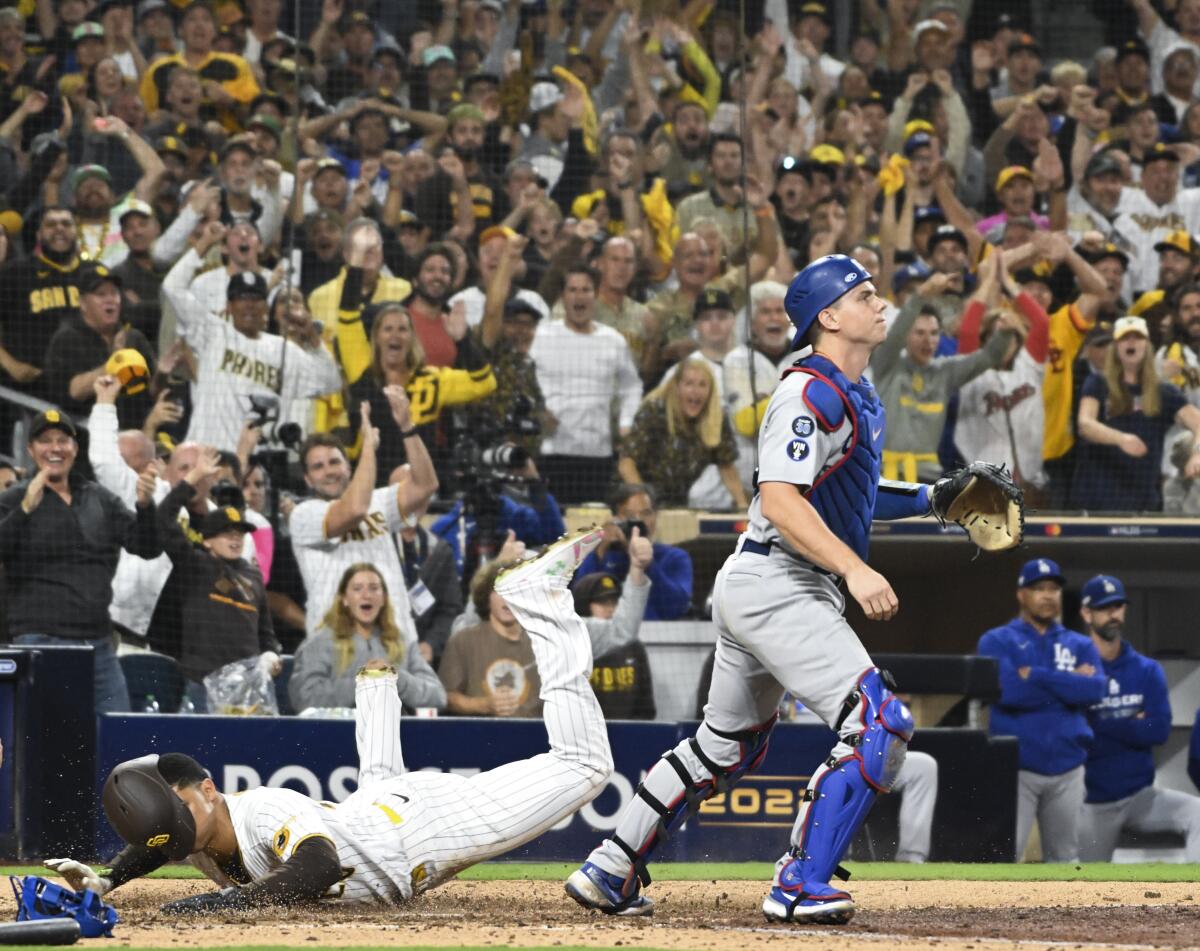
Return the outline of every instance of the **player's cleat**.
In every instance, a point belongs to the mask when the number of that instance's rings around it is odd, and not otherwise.
[[[640,894],[636,877],[632,879],[634,888],[633,894],[621,895],[626,881],[601,869],[590,862],[586,862],[570,875],[565,885],[565,892],[580,905],[588,909],[601,911],[606,914],[620,916],[647,916],[653,913],[654,901]]]
[[[849,894],[825,884],[801,882],[791,874],[798,867],[798,863],[793,863],[779,872],[776,883],[763,901],[762,910],[767,921],[813,924],[837,925],[846,924],[853,917],[855,906]]]
[[[396,676],[396,668],[390,665],[382,668],[371,668],[363,667],[359,669],[356,675],[358,678],[369,679],[383,677]]]
[[[576,570],[585,557],[600,544],[603,538],[603,528],[593,527],[586,530],[566,535],[550,545],[540,555],[525,560],[503,571],[497,576],[495,590],[503,595],[503,588],[509,588],[541,577],[547,579],[551,585],[564,588],[569,584]]]

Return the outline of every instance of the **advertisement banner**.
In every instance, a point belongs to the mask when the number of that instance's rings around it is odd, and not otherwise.
[[[287,718],[184,717],[139,714],[101,717],[96,793],[115,764],[152,752],[187,752],[208,768],[221,792],[234,793],[261,785],[284,786],[319,800],[340,802],[356,789],[357,761],[353,721]],[[788,837],[807,778],[833,746],[834,735],[822,726],[780,724],[773,733],[767,757],[760,770],[726,794],[708,799],[697,816],[663,843],[654,856],[658,861],[774,861],[787,847]],[[1016,783],[1015,742],[990,740],[982,731],[929,730],[919,733],[913,747],[932,753],[942,764],[932,858],[961,861],[1008,860],[1011,855]],[[616,769],[602,793],[584,808],[509,857],[539,861],[578,860],[615,827],[617,818],[646,772],[663,753],[694,732],[695,723],[610,722],[608,728]],[[542,721],[453,718],[405,718],[402,735],[404,758],[410,769],[450,771],[470,775],[547,751],[547,736]],[[897,810],[884,799],[855,852],[861,858],[892,858]],[[120,842],[101,815],[96,853],[106,860],[120,849]],[[972,835],[965,839],[952,830],[971,827]]]

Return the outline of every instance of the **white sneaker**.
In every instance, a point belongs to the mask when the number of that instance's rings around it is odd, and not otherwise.
[[[540,555],[521,562],[503,571],[498,575],[495,590],[503,596],[506,591],[540,578],[547,580],[552,587],[566,588],[582,560],[601,543],[603,536],[603,528],[593,526],[592,528],[564,536],[546,548]]]

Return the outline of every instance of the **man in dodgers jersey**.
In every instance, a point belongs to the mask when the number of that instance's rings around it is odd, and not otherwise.
[[[321,334],[309,316],[305,328],[292,324],[292,334],[304,344],[266,332],[268,284],[258,272],[246,271],[230,276],[226,295],[229,318],[213,313],[195,296],[190,285],[208,250],[222,240],[226,231],[218,221],[207,225],[192,249],[182,256],[163,281],[162,290],[174,310],[182,338],[197,352],[199,364],[193,411],[187,439],[224,450],[236,451],[243,424],[253,411],[251,396],[276,396],[284,403],[339,390],[342,382],[336,363],[321,341]]]
[[[865,269],[849,256],[831,255],[812,262],[792,282],[784,304],[796,331],[791,347],[814,346],[813,354],[793,362],[771,397],[759,436],[759,466],[748,528],[714,582],[713,617],[719,636],[704,719],[695,735],[667,753],[652,769],[619,819],[616,829],[567,880],[566,890],[579,904],[611,914],[650,914],[653,904],[639,889],[650,882],[645,860],[658,841],[714,793],[725,791],[762,761],[785,688],[839,734],[839,742],[811,778],[791,835],[791,847],[780,860],[762,911],[769,920],[840,924],[849,920],[855,908],[849,894],[829,884],[843,854],[878,793],[891,789],[914,727],[911,714],[889,689],[890,677],[876,667],[844,618],[841,580],[869,618],[882,621],[894,616],[899,603],[887,580],[866,564],[870,521],[946,512],[948,478],[931,487],[879,481],[885,415],[872,385],[861,377],[872,351],[886,338],[885,305]]]
[[[401,710],[394,672],[376,659],[360,672],[356,684],[356,739],[360,763],[358,790],[340,804],[317,802],[290,789],[261,787],[235,795],[222,795],[196,760],[179,753],[146,756],[116,766],[106,782],[102,799],[108,820],[128,844],[107,870],[99,872],[69,859],[48,861],[74,888],[87,887],[102,894],[169,861],[188,857],[223,889],[168,903],[164,912],[199,913],[326,898],[395,904],[441,884],[468,866],[501,855],[541,834],[594,798],[611,775],[612,762],[604,720],[588,680],[592,667],[591,642],[567,586],[583,555],[601,541],[600,529],[555,542],[540,559],[523,563],[502,574],[497,588],[532,639],[551,751],[469,777],[439,772],[405,772],[399,734]]]
[[[346,568],[361,562],[373,564],[381,573],[394,606],[395,618],[410,645],[418,638],[395,535],[422,509],[438,489],[438,481],[429,453],[412,423],[409,402],[403,386],[393,385],[383,389],[407,451],[409,473],[396,484],[376,488],[378,432],[371,424],[369,402],[361,403],[360,454],[353,478],[344,446],[334,435],[312,435],[300,448],[300,459],[307,483],[317,497],[298,504],[289,518],[292,545],[306,590],[306,632],[316,632],[336,595],[338,582]]]
[[[1178,790],[1156,788],[1153,749],[1168,741],[1172,720],[1167,678],[1161,664],[1139,653],[1123,637],[1126,613],[1126,592],[1120,579],[1109,575],[1098,575],[1089,580],[1081,590],[1081,615],[1102,662],[1108,691],[1087,713],[1095,736],[1085,766],[1085,799],[1080,821],[1079,857],[1084,862],[1110,861],[1123,828],[1145,833],[1170,832],[1184,836],[1185,862],[1200,862],[1200,798]]]

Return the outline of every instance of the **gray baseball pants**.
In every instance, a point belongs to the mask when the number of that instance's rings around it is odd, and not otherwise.
[[[1058,775],[1045,775],[1025,770],[1019,771],[1015,852],[1015,860],[1020,861],[1026,847],[1034,818],[1038,820],[1044,861],[1048,863],[1070,863],[1078,860],[1079,817],[1085,794],[1084,765]]]
[[[1125,827],[1135,832],[1154,833],[1169,832],[1184,835],[1186,862],[1200,864],[1200,797],[1179,791],[1160,789],[1150,786],[1142,789],[1131,796],[1108,803],[1084,803],[1081,812],[1079,845],[1081,861],[1110,862],[1121,832]]]

